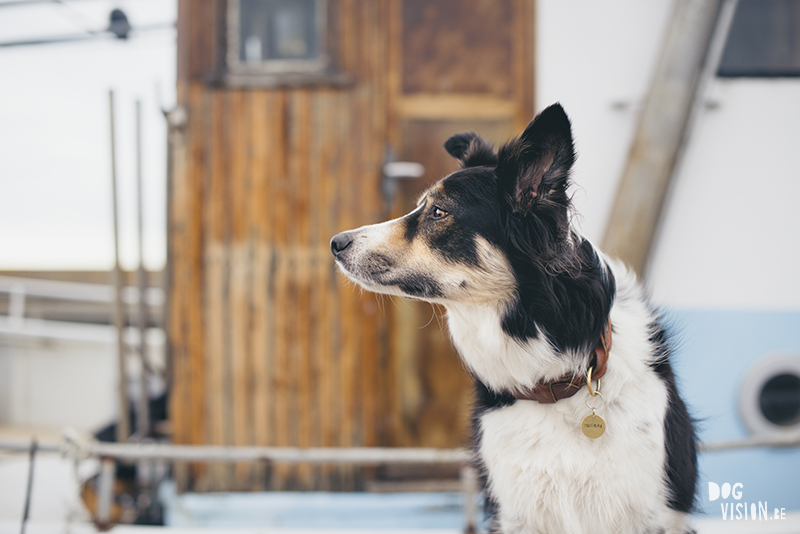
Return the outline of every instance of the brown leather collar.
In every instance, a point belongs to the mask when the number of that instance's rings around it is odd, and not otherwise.
[[[586,376],[577,376],[573,374],[567,374],[553,381],[542,383],[532,388],[514,392],[513,395],[516,399],[536,401],[545,404],[552,404],[562,399],[568,398],[576,394],[586,383]],[[592,368],[592,379],[596,380],[603,376],[606,370],[608,357],[612,342],[611,325],[609,321],[604,332],[601,334],[601,338],[594,350],[595,356],[588,367]]]

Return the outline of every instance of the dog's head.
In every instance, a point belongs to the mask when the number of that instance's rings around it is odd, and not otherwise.
[[[446,304],[456,302],[505,305],[519,299],[521,277],[534,265],[538,271],[558,272],[568,267],[574,246],[569,228],[568,176],[575,158],[570,123],[561,106],[557,104],[546,109],[531,122],[520,136],[496,150],[473,132],[453,136],[444,144],[447,151],[461,163],[461,169],[437,182],[422,195],[415,209],[401,218],[340,233],[331,239],[331,249],[338,265],[347,276],[368,290]]]

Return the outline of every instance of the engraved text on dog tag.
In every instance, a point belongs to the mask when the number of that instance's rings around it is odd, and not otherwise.
[[[604,419],[600,416],[593,413],[584,418],[581,423],[581,430],[584,435],[592,439],[598,438],[604,434],[606,425]]]

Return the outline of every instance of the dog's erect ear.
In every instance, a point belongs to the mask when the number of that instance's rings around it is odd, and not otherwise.
[[[449,154],[460,161],[462,168],[481,166],[495,166],[497,162],[497,156],[492,146],[476,134],[472,132],[468,132],[455,135],[448,139],[444,145]]]
[[[549,206],[562,205],[566,208],[569,201],[566,191],[568,184],[569,173],[575,159],[570,122],[562,107],[558,104],[554,104],[544,110],[531,122],[520,136],[500,148],[496,173],[498,177],[499,185],[515,211],[527,214],[538,204],[546,202]]]

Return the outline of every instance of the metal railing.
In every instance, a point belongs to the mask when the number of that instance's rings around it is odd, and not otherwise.
[[[25,320],[26,300],[29,297],[97,303],[113,305],[116,297],[114,286],[101,284],[62,281],[14,277],[0,275],[0,293],[5,293],[9,295],[9,308],[8,317],[16,322]],[[148,287],[144,293],[144,299],[146,306],[159,307],[164,305],[166,299],[164,289],[157,287]],[[121,299],[123,304],[130,306],[140,303],[140,289],[135,286],[126,286],[121,289]]]
[[[62,443],[42,443],[15,441],[0,441],[0,451],[17,452],[29,452],[33,449],[42,452],[55,452],[77,461],[95,457],[101,459],[101,469],[98,486],[99,501],[96,521],[101,525],[110,525],[114,470],[117,461],[216,462],[265,462],[314,465],[329,464],[371,466],[394,464],[451,464],[460,465],[461,488],[464,495],[465,532],[475,532],[477,513],[476,498],[479,492],[478,475],[472,464],[472,453],[463,449],[408,448],[389,448],[369,447],[335,448],[260,447],[158,444],[152,443],[114,443],[82,442],[67,432]],[[787,447],[800,446],[800,432],[781,435],[754,436],[737,440],[704,443],[700,445],[700,452],[708,452],[757,447]]]
[[[66,433],[63,443],[48,443],[9,441],[0,441],[0,451],[17,452],[54,452],[77,461],[98,457],[101,461],[97,491],[98,502],[95,520],[100,527],[111,526],[111,507],[114,495],[114,477],[116,462],[151,461],[184,462],[228,462],[269,462],[274,463],[319,465],[326,464],[372,466],[406,464],[460,465],[461,490],[464,496],[464,510],[465,532],[474,534],[477,515],[477,497],[479,493],[478,473],[471,463],[472,454],[462,449],[360,447],[344,448],[328,448],[261,447],[186,445],[143,443],[113,443],[83,442]]]
[[[700,444],[699,452],[711,452],[749,448],[762,447],[787,447],[800,446],[800,432],[788,432],[784,434],[764,435],[755,435],[735,440],[709,442]]]
[[[119,443],[97,442],[81,443],[72,439],[66,439],[61,444],[38,443],[37,449],[43,452],[56,452],[68,457],[79,460],[90,458],[107,458],[122,461],[151,460],[198,462],[256,462],[263,461],[280,463],[317,465],[322,464],[375,465],[388,464],[459,464],[469,462],[471,455],[468,451],[460,449],[358,447],[345,448],[327,447],[314,448],[189,445],[146,443]],[[30,442],[12,441],[0,441],[0,450],[12,452],[27,452],[30,448]]]
[[[0,315],[0,335],[12,339],[22,339],[93,342],[100,343],[113,343],[117,340],[116,327],[110,324],[31,318],[26,315],[28,298],[92,303],[109,305],[108,313],[111,318],[111,306],[115,299],[115,288],[110,285],[13,277],[0,275],[0,294],[8,294],[8,315]],[[146,305],[152,308],[164,307],[165,302],[165,291],[158,287],[149,287],[144,293]],[[122,304],[133,307],[139,302],[140,290],[134,286],[126,286],[121,293]],[[140,346],[141,328],[131,327],[124,328],[123,339],[128,348]],[[162,329],[151,327],[146,330],[146,342],[152,345],[160,345],[165,343],[165,335]]]

